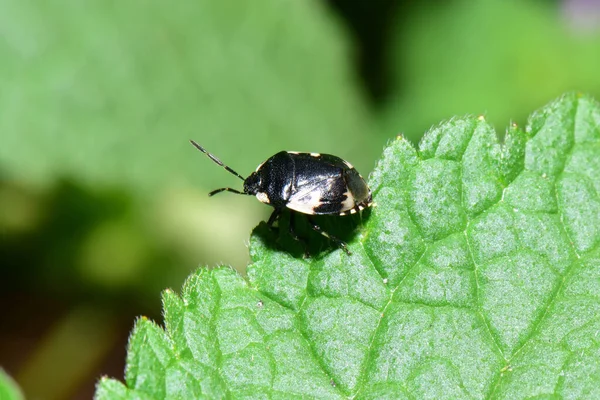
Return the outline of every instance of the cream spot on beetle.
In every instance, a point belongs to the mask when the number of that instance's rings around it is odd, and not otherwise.
[[[270,201],[267,194],[263,192],[258,192],[256,195],[256,197],[259,201],[263,203],[268,204],[270,203]]]
[[[344,195],[347,198],[343,201],[342,202],[342,209],[340,210],[345,211],[351,209],[355,206],[355,203],[353,195],[349,192],[345,192]]]
[[[308,193],[300,198],[294,198],[289,202],[286,205],[287,208],[306,214],[314,214],[314,210],[319,207],[322,203],[317,195],[313,193]]]

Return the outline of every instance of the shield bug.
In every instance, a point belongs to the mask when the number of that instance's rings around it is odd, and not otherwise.
[[[311,216],[316,215],[338,215],[343,216],[356,213],[373,205],[371,191],[362,177],[350,163],[336,156],[326,154],[283,151],[277,153],[259,165],[255,171],[245,178],[225,164],[193,140],[189,140],[195,147],[206,155],[214,162],[243,181],[243,192],[226,186],[209,192],[209,197],[224,191],[245,195],[253,195],[260,201],[275,208],[267,222],[271,228],[285,208],[306,215],[312,228],[319,233],[337,243],[349,255],[346,243],[324,231]],[[290,221],[290,232],[294,238],[298,239],[294,232]]]

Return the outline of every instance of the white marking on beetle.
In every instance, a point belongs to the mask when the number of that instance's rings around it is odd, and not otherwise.
[[[355,206],[355,202],[354,197],[351,192],[348,191],[343,194],[347,198],[341,203],[342,205],[341,211],[345,211],[351,209]]]
[[[319,157],[322,155],[319,153],[315,153],[311,152],[310,154],[309,152],[310,156],[315,157]]]
[[[350,169],[354,169],[353,165],[351,164],[347,161],[343,160],[344,164]],[[360,177],[360,174],[359,175]]]
[[[286,207],[293,210],[306,214],[315,214],[314,210],[320,206],[322,202],[316,199],[314,201],[312,196],[307,195],[299,199],[294,199],[286,204]]]
[[[270,204],[270,201],[267,194],[263,192],[259,192],[256,194],[256,198],[261,202],[266,204]]]

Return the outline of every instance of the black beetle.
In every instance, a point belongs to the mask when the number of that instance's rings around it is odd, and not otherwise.
[[[194,141],[190,140],[193,145],[217,164],[244,181],[243,191],[225,187],[210,192],[209,196],[225,191],[246,195],[255,195],[260,202],[273,206],[274,210],[267,223],[270,228],[286,208],[306,215],[313,229],[337,243],[346,253],[350,254],[346,244],[339,239],[326,233],[309,215],[346,215],[353,214],[373,205],[371,191],[362,177],[350,163],[336,156],[326,154],[283,151],[277,153],[259,165],[255,171],[245,178],[225,164]],[[298,240],[294,232],[290,221],[290,229],[293,237]]]

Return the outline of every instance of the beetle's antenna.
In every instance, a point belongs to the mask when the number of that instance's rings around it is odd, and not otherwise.
[[[208,194],[210,198],[211,197],[216,194],[224,191],[228,191],[234,193],[244,195],[249,195],[249,193],[241,192],[235,189],[234,189],[227,187],[225,188],[220,188],[212,191]]]
[[[190,140],[190,143],[196,147],[199,150],[205,154],[214,162],[222,167],[226,170],[239,178],[243,181],[245,181],[245,178],[244,178],[238,173],[226,165],[217,158],[217,157],[210,153],[197,143],[193,140]]]

